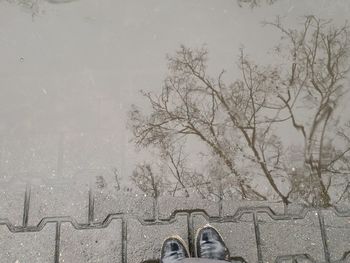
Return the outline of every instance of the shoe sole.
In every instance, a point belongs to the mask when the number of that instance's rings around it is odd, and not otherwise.
[[[209,227],[215,230],[218,234],[223,242],[224,242],[224,240],[222,236],[218,230],[215,227],[211,226],[209,223],[205,225],[197,230],[196,233],[194,242],[195,252],[195,257],[199,258],[198,253],[197,242],[199,234],[200,231],[205,228]],[[225,242],[224,244],[227,249],[229,249],[226,246]]]
[[[166,240],[171,239],[175,239],[181,243],[185,249],[188,255],[188,257],[191,257],[191,254],[190,253],[187,245],[183,238],[178,235],[173,235],[171,236],[170,236],[164,239],[164,242],[163,240],[162,245],[160,253],[162,252],[163,248],[163,246]],[[163,255],[160,255],[160,259],[161,257]]]

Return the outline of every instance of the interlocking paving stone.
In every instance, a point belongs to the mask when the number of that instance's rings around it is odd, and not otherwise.
[[[346,252],[350,252],[350,217],[340,217],[336,215],[333,211],[329,210],[324,210],[320,213],[324,216],[324,223],[326,232],[327,242],[331,260],[340,260]]]
[[[208,223],[212,226],[218,230],[222,237],[230,252],[231,257],[241,257],[248,262],[254,263],[258,261],[255,232],[254,227],[253,218],[251,214],[245,214],[238,220],[231,222],[208,222],[204,216],[200,215],[193,215],[193,226],[194,234],[195,236],[198,229],[202,227]],[[193,235],[193,244],[195,243],[194,238],[196,237]]]
[[[143,225],[138,220],[134,219],[129,219],[127,222],[127,255],[128,263],[140,263],[146,260],[158,259],[160,256],[160,251],[163,241],[168,237],[176,234],[183,238],[186,242],[188,240],[187,217],[186,215],[177,215],[173,222],[165,223],[158,223]]]
[[[274,262],[277,263],[314,263],[315,261],[311,258],[307,256],[303,255],[293,255],[289,256],[280,257]]]
[[[211,216],[219,216],[219,203],[216,201],[212,201],[207,199],[203,199],[198,196],[184,197],[161,196],[158,202],[158,211],[160,219],[166,219],[170,217],[174,211],[179,210],[185,210],[196,209],[204,210]]]
[[[5,263],[45,263],[54,262],[55,246],[55,242],[56,224],[47,224],[41,231],[37,232],[11,233],[5,225],[0,225],[0,262]]]
[[[0,219],[6,218],[12,223],[10,224],[18,226],[22,225],[23,219],[23,213],[24,201],[26,185],[23,183],[15,183],[11,181],[3,182],[5,181],[0,181]]]
[[[281,203],[229,201],[222,201],[222,219],[217,218],[219,214],[219,206],[217,202],[193,198],[175,197],[161,198],[158,206],[160,219],[154,218],[154,198],[127,193],[113,189],[96,187],[92,192],[94,200],[94,222],[103,222],[109,214],[122,213],[122,217],[126,219],[126,235],[123,244],[122,219],[115,219],[105,228],[93,224],[85,229],[75,229],[71,223],[65,222],[61,224],[60,253],[59,262],[77,263],[82,262],[122,262],[122,248],[125,248],[127,262],[136,263],[159,258],[160,248],[165,238],[178,233],[193,248],[196,230],[208,223],[218,229],[230,250],[232,257],[242,258],[249,262],[258,262],[258,248],[260,248],[263,262],[326,262],[322,239],[320,222],[324,221],[326,242],[329,252],[331,262],[350,262],[350,218],[348,214],[336,215],[333,210],[309,211],[299,205],[288,206],[286,210]],[[60,183],[47,181],[40,185],[34,185],[31,189],[29,217],[29,226],[35,226],[44,217],[69,216],[81,223],[88,223],[89,180],[70,184],[60,179]],[[0,226],[0,262],[46,262],[54,262],[55,242],[55,224],[50,223],[38,232],[28,232],[30,229],[24,229],[25,233],[11,233],[6,226]],[[0,192],[0,197],[4,196],[16,201],[12,203],[0,202],[0,218],[6,217],[17,225],[22,225],[25,186],[23,182],[23,190],[17,200]],[[253,216],[253,212],[257,215],[260,241],[257,247]],[[268,206],[277,217],[264,212]],[[16,211],[8,216],[9,209],[19,207]],[[199,211],[204,210],[209,214],[209,218]],[[176,210],[175,218],[169,217]],[[2,208],[6,216],[2,217]],[[188,233],[188,221],[191,225]],[[178,212],[184,210],[188,212]],[[31,243],[32,238],[35,242]]]
[[[250,208],[254,207],[255,208],[269,208],[276,214],[284,214],[284,209],[285,211],[284,205],[281,203],[272,202],[258,201],[247,201],[227,200],[223,200],[222,205],[223,216],[234,216],[237,212],[239,208],[242,208],[246,207]]]
[[[37,225],[43,217],[47,217],[66,216],[70,216],[79,223],[88,223],[89,185],[85,182],[74,181],[74,183],[60,179],[56,182],[49,181],[39,185],[32,185],[31,188],[30,207],[29,212],[29,220],[28,225],[33,226]]]
[[[308,254],[319,263],[325,261],[322,239],[318,215],[317,211],[311,211],[306,214],[304,219],[275,220],[265,213],[259,213],[258,216],[260,238],[262,254],[264,262],[274,262],[278,256],[302,254]]]
[[[110,214],[119,213],[123,213],[127,216],[131,216],[140,218],[142,220],[149,220],[154,219],[154,199],[143,195],[128,194],[118,191],[112,191],[105,189],[98,191],[94,191],[94,222],[101,222]]]
[[[300,215],[303,211],[304,210],[306,209],[306,206],[302,204],[294,203],[292,203],[287,206],[286,205],[285,214],[292,215]]]
[[[61,225],[60,246],[60,250],[59,263],[64,263],[122,263],[122,223],[121,219],[113,219],[108,226],[109,227],[98,229],[89,229],[77,230],[69,223],[64,223]]]

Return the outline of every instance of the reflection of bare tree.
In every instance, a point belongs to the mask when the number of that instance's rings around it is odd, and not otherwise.
[[[329,186],[335,185],[337,187],[336,192],[337,198],[336,203],[346,202],[350,202],[350,142],[350,122],[347,122],[338,132],[339,137],[341,138],[341,142],[345,145],[341,150],[338,150],[334,156],[336,156],[326,163],[324,168],[326,172],[330,173],[334,176],[339,176],[342,178],[340,187],[337,183],[332,184],[332,176],[330,179]]]
[[[42,0],[6,0],[7,2],[19,5],[21,7],[22,7],[30,12],[31,12],[33,17],[39,14],[40,10],[40,1]]]
[[[175,187],[173,191],[173,196],[180,188],[184,191],[187,198],[189,195],[187,188],[187,186],[190,186],[188,180],[190,176],[191,172],[186,166],[186,158],[183,150],[184,144],[180,145],[178,148],[173,144],[163,141],[160,148],[161,150],[161,156],[164,161],[165,159],[165,164],[170,172],[172,176],[176,181]]]
[[[98,175],[100,176],[96,176],[96,181],[95,183],[97,188],[101,189],[106,187],[107,185],[106,181],[102,175]]]
[[[180,137],[193,136],[209,147],[213,154],[219,156],[237,182],[237,187],[243,198],[264,197],[247,183],[247,179],[237,170],[234,159],[235,154],[245,147],[250,148],[245,156],[252,162],[260,168],[273,189],[285,203],[289,203],[286,196],[278,188],[273,177],[273,170],[278,169],[279,161],[280,144],[270,134],[270,126],[264,121],[263,108],[267,106],[272,84],[277,78],[275,70],[260,68],[248,61],[242,53],[239,60],[243,79],[227,87],[222,80],[223,71],[216,80],[208,77],[206,71],[206,50],[192,50],[182,47],[175,57],[169,58],[169,67],[172,74],[167,79],[164,87],[160,96],[154,98],[149,94],[145,94],[154,109],[150,117],[143,117],[136,108],[131,114],[136,143],[143,146],[156,145],[161,145],[163,141],[172,141],[175,136],[178,142]],[[239,142],[236,133],[243,135],[243,141]],[[269,168],[266,161],[272,161]]]
[[[164,178],[161,177],[154,174],[149,164],[142,164],[137,166],[135,170],[134,170],[131,178],[132,180],[139,189],[146,194],[147,194],[155,198],[158,198],[164,188]]]
[[[119,176],[118,169],[115,167],[113,167],[112,170],[114,175],[115,187],[115,188],[118,192],[121,188],[119,180]]]
[[[277,96],[285,107],[285,114],[290,120],[293,126],[300,134],[304,141],[304,153],[305,163],[309,169],[312,178],[313,186],[313,201],[322,205],[328,205],[330,201],[330,197],[327,189],[327,184],[330,180],[327,175],[323,173],[324,165],[325,148],[327,140],[327,132],[335,120],[334,112],[339,104],[340,99],[345,92],[343,83],[349,70],[348,62],[350,45],[348,29],[347,25],[337,28],[330,24],[330,22],[321,20],[313,16],[308,16],[305,20],[303,29],[301,31],[291,30],[284,27],[279,20],[271,24],[280,30],[286,40],[286,48],[289,52],[290,64],[290,69],[285,78],[277,86]],[[305,109],[300,112],[300,108]],[[328,149],[329,152],[333,149]]]
[[[184,152],[184,144],[179,145],[162,142],[159,156],[160,165],[152,169],[149,164],[138,165],[133,174],[132,180],[142,191],[153,196],[156,192],[158,197],[160,194],[166,192],[174,196],[178,194],[188,197],[190,196],[189,191],[193,192],[193,190],[200,194],[203,198],[207,198],[212,192],[208,191],[207,185],[208,185],[207,179],[203,177],[203,175],[196,172],[195,170],[188,167],[188,159]]]
[[[247,5],[252,8],[254,8],[260,6],[260,5],[265,3],[266,4],[270,5],[276,2],[278,0],[237,0],[237,1],[239,5],[240,6]]]
[[[349,203],[350,201],[350,182],[347,182],[347,183],[344,189],[340,194],[338,200],[337,199],[336,203],[342,202],[346,202]]]
[[[16,4],[21,7],[22,7],[32,13],[32,17],[39,15],[39,14],[41,11],[41,5],[45,2],[47,2],[53,4],[60,4],[73,2],[78,0],[5,0],[10,3]]]
[[[285,168],[287,162],[282,142],[274,133],[274,129],[279,123],[288,121],[304,137],[304,162],[310,171],[313,183],[312,204],[326,206],[330,204],[330,197],[328,192],[330,180],[324,172],[325,167],[324,162],[327,129],[335,119],[334,112],[340,98],[344,91],[343,84],[348,69],[349,41],[347,26],[337,28],[329,23],[311,16],[306,18],[304,26],[300,31],[285,29],[279,21],[270,24],[280,30],[286,43],[281,51],[290,54],[290,64],[283,68],[258,66],[247,58],[242,51],[239,57],[238,64],[241,78],[228,86],[223,80],[224,70],[215,78],[209,76],[207,69],[207,49],[190,49],[182,46],[174,56],[169,57],[169,75],[160,94],[156,96],[149,93],[144,93],[152,108],[151,115],[144,115],[135,106],[130,114],[135,143],[140,146],[162,148],[166,141],[169,149],[189,138],[195,138],[209,149],[213,157],[218,158],[226,170],[224,178],[234,184],[225,183],[228,187],[232,188],[245,199],[255,198],[266,199],[266,195],[261,193],[259,186],[254,186],[252,182],[258,177],[262,177],[277,197],[287,205],[290,201],[290,194],[295,191]],[[173,175],[179,179],[185,187],[184,180],[175,168]],[[307,111],[297,111],[301,107]],[[222,188],[220,195],[224,192]]]
[[[350,142],[350,121],[349,121],[340,129],[338,129],[337,134],[340,137],[341,141],[345,146],[342,150],[338,150],[337,154],[330,161],[326,163],[325,169],[329,172],[334,173],[339,173],[345,175],[350,175],[350,146],[349,148]]]

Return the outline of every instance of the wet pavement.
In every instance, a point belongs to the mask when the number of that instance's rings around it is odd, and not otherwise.
[[[333,19],[341,24],[347,19],[350,9],[349,1],[290,1],[280,1],[274,5],[263,5],[253,10],[240,8],[234,0],[219,4],[215,1],[126,1],[108,0],[104,1],[32,0],[0,1],[0,50],[3,63],[1,67],[0,126],[0,263],[153,263],[158,261],[162,243],[168,236],[176,234],[184,238],[193,254],[194,237],[198,228],[209,223],[220,231],[230,251],[232,262],[326,262],[350,262],[350,203],[327,209],[306,208],[296,203],[286,207],[283,203],[209,199],[194,196],[186,197],[162,196],[156,199],[145,195],[130,188],[131,177],[137,164],[150,162],[157,166],[160,157],[150,152],[136,152],[131,129],[127,129],[131,104],[135,104],[147,113],[148,101],[139,92],[140,88],[158,94],[162,89],[167,66],[166,54],[173,54],[181,43],[197,48],[208,45],[211,71],[228,70],[228,84],[236,78],[235,65],[243,43],[252,59],[262,60],[262,66],[269,66],[271,58],[267,55],[274,46],[280,50],[279,35],[261,27],[261,21],[274,21],[277,16],[288,16],[291,21],[290,28],[299,25],[301,17],[314,13],[324,19]],[[297,131],[283,126],[280,132],[286,140],[286,145],[296,142]],[[195,168],[207,170],[201,155],[188,162]],[[202,154],[202,149],[189,144],[190,150]],[[349,104],[340,110],[346,114]],[[279,60],[270,66],[280,67]]]
[[[350,262],[350,209],[343,207],[319,210],[306,208],[300,205],[291,205],[287,207],[280,203],[226,200],[222,201],[210,201],[195,197],[161,197],[156,199],[125,192],[85,187],[68,183],[43,187],[23,184],[22,191],[14,191],[10,188],[1,190],[0,216],[0,254],[1,262],[57,263],[62,262],[80,263],[91,262],[123,262],[140,263],[144,261],[152,262],[158,260],[162,242],[169,236],[176,234],[188,242],[189,249],[193,254],[193,240],[197,229],[208,223],[217,228],[222,235],[231,253],[232,262]]]

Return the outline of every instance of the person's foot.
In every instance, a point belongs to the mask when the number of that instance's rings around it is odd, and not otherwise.
[[[223,240],[221,236],[216,229],[208,225],[198,230],[197,233],[195,242],[196,250],[196,256],[200,258],[214,259],[219,260],[224,260],[229,261],[230,257],[230,253]]]
[[[161,250],[161,254],[160,263],[173,263],[183,259],[189,257],[189,253],[185,243],[179,236],[174,236],[166,239],[163,243]]]

